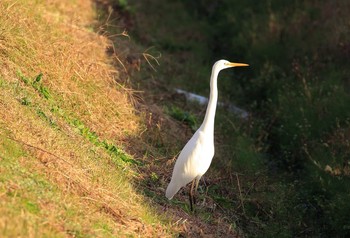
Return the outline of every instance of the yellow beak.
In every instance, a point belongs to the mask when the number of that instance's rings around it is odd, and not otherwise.
[[[249,66],[249,64],[241,63],[237,63],[231,62],[227,64],[232,67],[236,67]]]

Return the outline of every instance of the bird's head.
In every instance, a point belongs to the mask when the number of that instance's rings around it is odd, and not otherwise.
[[[216,62],[213,67],[219,70],[220,72],[220,70],[232,67],[236,67],[249,66],[248,64],[242,63],[236,63],[230,62],[226,60],[220,60]]]

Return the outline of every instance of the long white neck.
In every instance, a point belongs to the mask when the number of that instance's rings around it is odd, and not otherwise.
[[[214,131],[214,122],[218,97],[217,81],[218,75],[220,70],[215,67],[213,67],[211,76],[210,81],[210,95],[208,104],[205,117],[203,122],[201,126],[202,130],[206,132],[210,132],[212,134]]]

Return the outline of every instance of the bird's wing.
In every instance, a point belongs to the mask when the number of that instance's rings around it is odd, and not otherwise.
[[[213,157],[214,151],[213,143],[208,143],[208,137],[202,131],[197,131],[193,136],[187,143],[181,152],[175,164],[173,172],[171,181],[168,186],[166,195],[170,200],[176,192],[182,187],[186,185],[197,177],[201,177],[207,170],[209,168],[212,157]]]

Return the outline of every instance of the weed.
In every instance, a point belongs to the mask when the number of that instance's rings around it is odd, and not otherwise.
[[[29,79],[25,76],[23,75],[21,71],[17,71],[17,74],[22,81],[27,85],[31,84],[30,83],[30,79]]]
[[[185,123],[188,124],[193,131],[197,130],[198,128],[196,117],[188,112],[184,111],[181,109],[175,106],[171,106],[169,109],[168,106],[165,110],[167,113],[175,119],[177,120]]]
[[[119,6],[123,8],[127,8],[128,4],[128,1],[126,0],[118,0],[118,2]]]
[[[152,172],[151,175],[151,179],[153,182],[157,182],[159,179],[158,175],[154,172]]]
[[[24,201],[24,206],[30,213],[37,214],[41,211],[40,210],[37,204],[30,201]]]
[[[76,119],[69,119],[69,122],[77,128],[82,136],[89,140],[90,142],[96,146],[104,148],[111,156],[112,154],[112,160],[117,164],[115,165],[119,165],[118,159],[119,160],[120,159],[126,163],[129,163],[141,165],[141,163],[134,159],[122,150],[118,148],[113,144],[105,140],[101,140],[97,135],[96,133],[92,131],[81,122],[80,120]]]
[[[17,74],[22,81],[27,85],[31,85],[38,93],[46,99],[50,99],[51,97],[49,90],[44,86],[42,84],[42,80],[43,74],[41,73],[39,74],[32,80],[23,75],[21,71],[17,71]]]
[[[21,104],[27,106],[31,105],[31,101],[28,97],[24,97],[22,98],[21,99]]]
[[[46,115],[44,111],[42,111],[39,107],[37,110],[37,115],[49,123],[51,127],[57,128],[57,125],[55,121],[50,117]]]

